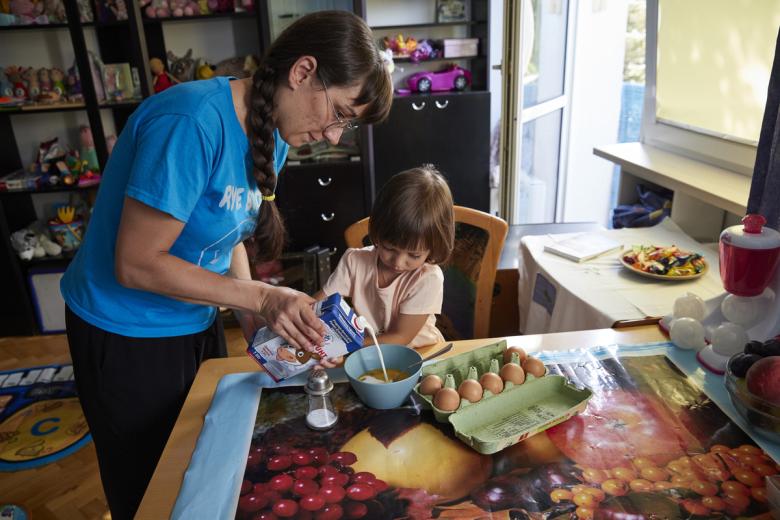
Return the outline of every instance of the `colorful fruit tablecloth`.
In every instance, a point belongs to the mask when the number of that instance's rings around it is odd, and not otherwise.
[[[369,410],[359,402],[347,384],[337,384],[333,396],[341,416],[335,429],[316,433],[305,426],[306,396],[300,387],[265,388],[257,406],[257,384],[266,384],[262,374],[236,374],[223,378],[201,434],[172,518],[345,518],[415,518],[579,519],[662,518],[768,518],[764,476],[779,473],[780,446],[761,438],[751,438],[728,400],[721,378],[702,372],[690,351],[681,351],[667,343],[633,346],[608,346],[590,350],[538,353],[551,373],[563,374],[575,384],[589,387],[595,393],[583,414],[493,455],[480,455],[457,440],[447,424],[437,423],[430,412],[413,405],[390,411]]]

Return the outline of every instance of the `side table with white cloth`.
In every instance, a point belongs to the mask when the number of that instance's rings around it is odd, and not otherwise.
[[[571,237],[577,234],[527,236],[522,239],[520,245],[518,300],[520,329],[525,334],[531,334],[607,328],[619,321],[658,317],[671,313],[674,300],[690,291],[707,300],[724,292],[719,273],[718,253],[714,246],[703,245],[684,233],[671,219],[667,218],[654,227],[596,231],[590,233],[607,237],[622,244],[625,249],[635,245],[677,246],[682,249],[701,254],[709,265],[708,271],[699,278],[687,281],[660,280],[643,277],[630,271],[619,262],[619,252],[612,252],[582,263],[577,263],[544,250],[545,245]]]

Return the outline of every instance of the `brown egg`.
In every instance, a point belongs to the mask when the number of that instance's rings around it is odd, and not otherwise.
[[[443,411],[453,411],[457,409],[460,404],[460,396],[456,390],[451,388],[441,388],[436,393],[434,397],[434,406]]]
[[[516,385],[524,384],[523,383],[525,380],[525,373],[521,366],[513,363],[507,363],[501,368],[500,373],[501,377],[505,383],[510,382]]]
[[[500,376],[496,374],[491,372],[487,372],[481,376],[480,381],[479,381],[485,390],[489,390],[494,395],[501,393],[503,389],[504,385],[503,381]]]
[[[529,374],[533,375],[535,377],[541,377],[545,375],[546,371],[545,365],[538,359],[529,356],[522,364],[522,368]]]
[[[509,347],[504,351],[503,356],[503,362],[508,363],[512,361],[512,353],[517,352],[519,356],[519,363],[522,363],[527,357],[526,352],[520,347],[512,346],[514,347]]]
[[[465,380],[459,385],[458,392],[461,397],[473,403],[480,401],[483,393],[483,389],[481,385],[478,381],[471,379]]]
[[[434,374],[430,374],[423,379],[419,386],[419,393],[426,395],[434,395],[442,386],[442,381],[440,377]]]

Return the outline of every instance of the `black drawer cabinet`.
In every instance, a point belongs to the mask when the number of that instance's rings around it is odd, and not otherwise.
[[[341,255],[346,247],[343,236],[344,231],[348,226],[366,216],[363,167],[360,162],[331,163],[296,165],[286,167],[279,177],[277,192],[277,202],[285,220],[290,241],[287,250],[299,251],[313,245],[338,249],[337,256]]]
[[[388,121],[373,128],[374,170],[374,186],[377,191],[393,174],[426,163],[433,163],[448,179],[456,204],[488,212],[489,208],[490,100],[489,92],[465,92],[443,95],[418,95],[395,98]]]

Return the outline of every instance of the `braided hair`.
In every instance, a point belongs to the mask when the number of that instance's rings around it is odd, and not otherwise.
[[[269,197],[274,193],[277,180],[274,162],[274,124],[273,120],[274,98],[277,87],[288,74],[291,67],[302,56],[312,56],[317,60],[319,76],[330,85],[338,87],[361,85],[361,91],[355,99],[356,106],[366,106],[360,118],[361,123],[369,124],[383,121],[388,115],[392,99],[392,81],[367,25],[360,17],[346,11],[320,11],[302,17],[285,29],[268,49],[253,77],[247,118],[254,177],[263,196]],[[280,257],[286,238],[283,220],[274,201],[263,200],[261,206],[254,238],[257,245],[257,260],[266,261]]]

